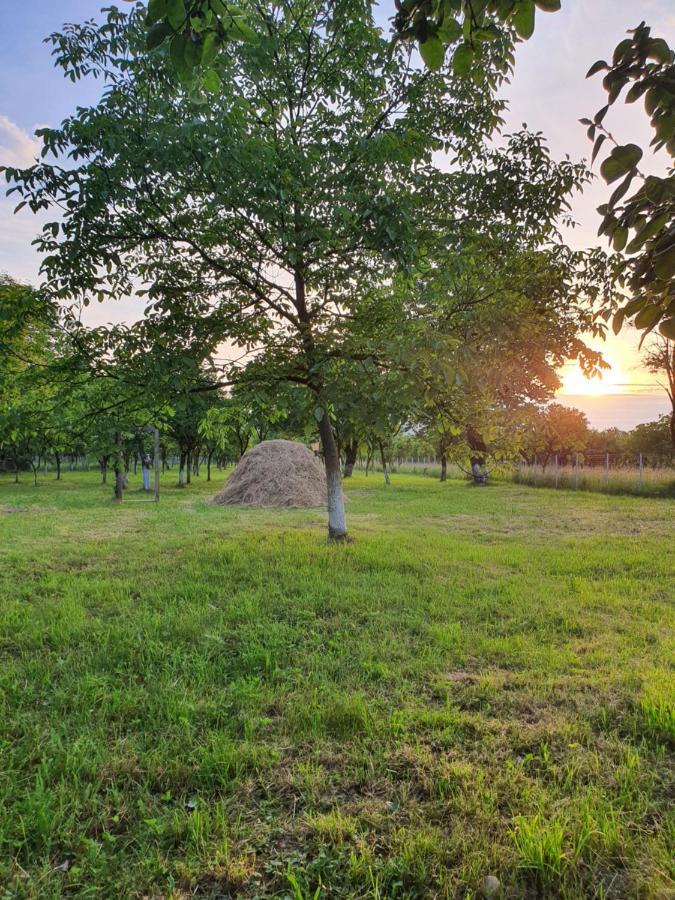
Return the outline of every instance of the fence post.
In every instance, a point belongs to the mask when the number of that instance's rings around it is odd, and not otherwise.
[[[609,453],[606,453],[605,466],[605,483],[606,487],[608,485],[609,477]]]
[[[641,491],[643,487],[643,455],[641,452],[639,455],[639,482]]]
[[[578,489],[579,485],[579,454],[577,451],[575,461],[575,489]]]
[[[555,485],[556,489],[558,488],[559,484],[559,469],[558,454],[556,454],[555,457]]]

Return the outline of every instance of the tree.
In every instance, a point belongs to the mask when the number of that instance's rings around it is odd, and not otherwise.
[[[413,68],[404,45],[388,46],[360,2],[345,0],[336,5],[316,1],[255,9],[250,12],[259,41],[224,47],[213,64],[221,76],[208,105],[179,85],[164,48],[145,54],[140,12],[109,11],[106,26],[70,26],[53,38],[57,60],[69,76],[100,75],[110,84],[99,104],[79,111],[58,129],[43,129],[44,154],[70,154],[68,167],[44,161],[26,170],[7,169],[13,187],[33,210],[64,205],[63,221],[48,224],[39,240],[49,295],[65,300],[118,297],[146,291],[152,313],[207,332],[210,338],[267,350],[279,380],[304,385],[313,398],[327,474],[330,537],[347,537],[338,451],[326,404],[326,370],[337,355],[362,356],[363,350],[350,337],[350,318],[359,306],[365,285],[390,281],[396,271],[411,271],[431,217],[441,215],[446,232],[460,212],[445,204],[449,185],[458,179],[436,167],[431,153],[441,148],[466,161],[497,122],[501,105],[493,96],[501,57],[485,43],[485,64],[471,84]]]
[[[57,334],[58,310],[31,287],[20,284],[5,276],[0,276],[0,450],[12,460],[18,481],[20,467],[31,467],[36,485],[40,461],[51,451],[56,453],[57,461],[59,443],[63,436],[58,411],[56,378],[54,372],[57,365],[58,343]]]
[[[606,140],[614,146],[599,168],[608,185],[621,180],[607,202],[598,208],[603,218],[598,234],[607,235],[617,253],[616,268],[619,284],[631,294],[630,299],[614,313],[613,326],[615,333],[619,332],[624,321],[631,321],[645,336],[658,326],[662,335],[675,340],[675,167],[675,55],[664,39],[651,37],[650,28],[643,22],[615,47],[611,63],[601,59],[592,65],[586,77],[605,71],[603,85],[608,94],[607,103],[590,119],[581,120],[588,128],[588,137],[594,141],[593,160]],[[670,158],[670,165],[664,177],[642,175],[638,167],[644,151],[635,143],[619,144],[604,124],[605,115],[630,83],[625,99],[629,104],[644,96],[645,107],[655,133],[651,145],[657,150],[665,149]],[[640,182],[638,189],[626,197],[636,177]],[[614,307],[613,303],[605,309],[608,317]]]
[[[663,378],[665,382],[662,386],[668,395],[671,405],[671,411],[669,419],[670,436],[672,445],[675,450],[675,341],[661,336],[655,336],[643,357],[644,364],[647,370]]]
[[[537,429],[531,444],[533,450],[543,455],[542,464],[544,468],[553,455],[562,456],[563,463],[586,448],[589,437],[588,421],[584,413],[574,407],[567,407],[558,403],[551,403],[546,406],[537,425]]]
[[[644,462],[673,464],[673,449],[670,431],[670,417],[665,415],[653,422],[637,425],[623,440],[624,451],[631,455],[633,464],[637,455],[642,453]]]
[[[560,383],[556,371],[565,359],[577,359],[589,376],[606,366],[600,355],[586,346],[579,333],[594,330],[596,322],[588,304],[604,271],[603,258],[576,253],[562,245],[538,248],[525,229],[518,242],[511,235],[508,240],[473,238],[473,243],[465,239],[464,252],[451,267],[432,268],[413,300],[420,315],[426,319],[431,344],[418,363],[420,403],[416,416],[440,458],[442,481],[450,458],[460,463],[488,457],[497,463],[519,456],[527,429],[528,410],[551,399]]]

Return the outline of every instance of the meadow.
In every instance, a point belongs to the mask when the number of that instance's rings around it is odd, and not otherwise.
[[[387,488],[378,475],[358,473],[345,484],[352,543],[328,545],[323,511],[218,508],[208,502],[225,476],[178,490],[167,472],[159,505],[137,503],[140,475],[118,506],[94,473],[65,473],[62,482],[0,479],[0,898],[104,897],[470,898],[479,896],[489,874],[499,879],[498,897],[661,898],[673,896],[673,818],[675,512],[672,500],[575,492],[498,482],[483,489],[399,472]]]

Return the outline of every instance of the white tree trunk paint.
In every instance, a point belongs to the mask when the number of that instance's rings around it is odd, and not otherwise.
[[[333,539],[345,539],[347,532],[346,519],[344,501],[341,484],[341,478],[339,470],[337,471],[327,472],[327,490],[328,512],[329,536]]]

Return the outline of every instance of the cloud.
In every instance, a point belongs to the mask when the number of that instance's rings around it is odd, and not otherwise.
[[[0,165],[22,168],[30,166],[39,154],[41,143],[38,139],[30,135],[13,122],[7,116],[0,115]]]

